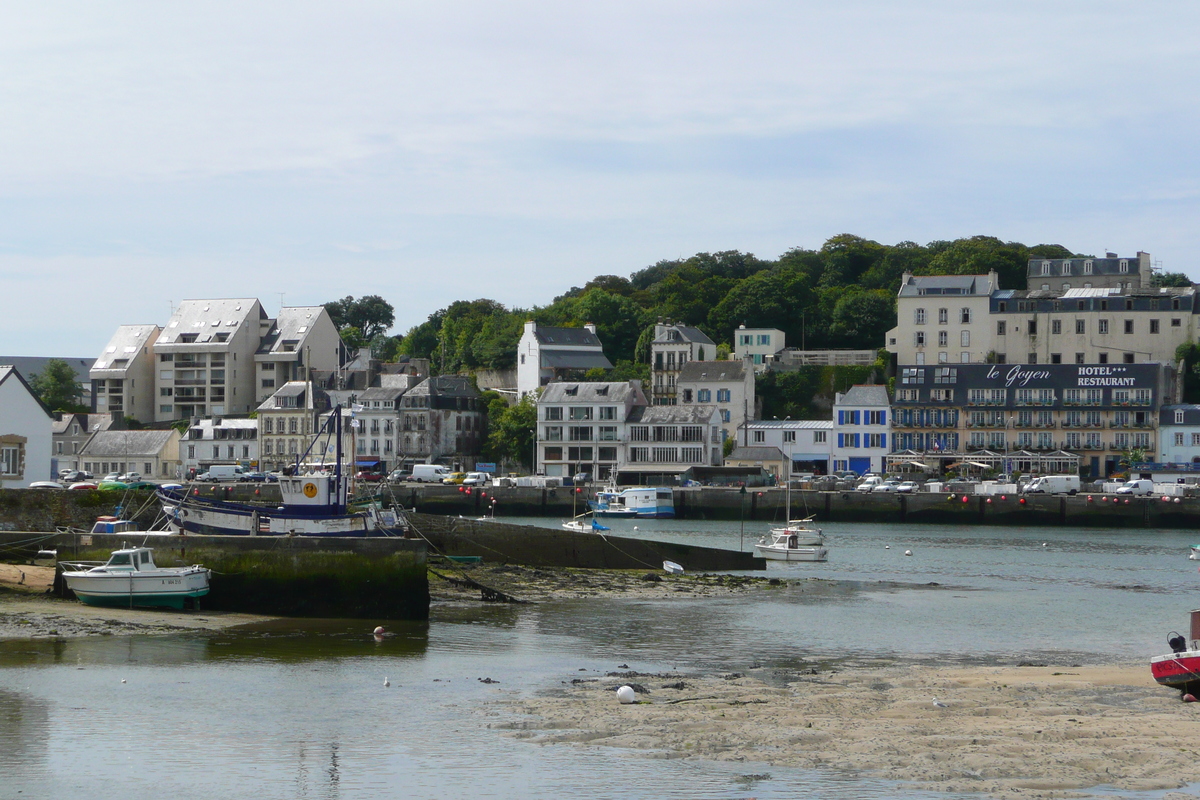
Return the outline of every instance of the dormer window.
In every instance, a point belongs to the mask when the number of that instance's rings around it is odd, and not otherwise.
[[[599,386],[596,390],[596,394],[602,396],[607,396],[609,387],[605,386]]]
[[[578,386],[569,386],[564,389],[565,394],[569,396],[578,396]]]
[[[1064,260],[1062,263],[1062,275],[1070,275],[1072,268],[1072,262],[1068,260]]]
[[[1176,410],[1174,413],[1174,418],[1175,424],[1184,424],[1184,411],[1180,410]]]
[[[1128,273],[1129,267],[1128,260],[1123,259],[1119,261],[1119,271],[1122,273]]]
[[[1041,264],[1041,275],[1046,276],[1051,274],[1051,261],[1043,261]]]
[[[1088,275],[1093,274],[1093,260],[1085,260],[1083,263],[1083,274]]]

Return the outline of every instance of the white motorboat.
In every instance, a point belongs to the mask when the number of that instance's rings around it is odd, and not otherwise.
[[[828,552],[827,548],[819,545],[807,545],[799,543],[799,534],[788,533],[788,527],[771,531],[770,538],[764,537],[755,545],[755,549],[761,557],[772,560],[807,562],[821,562],[827,560]]]
[[[581,517],[563,523],[562,527],[567,530],[577,532],[597,532],[610,531],[609,527],[601,525],[594,517],[587,521]]]
[[[151,548],[141,547],[126,547],[113,552],[108,562],[60,562],[64,568],[63,577],[68,586],[84,604],[95,605],[133,607],[140,606],[183,608],[186,600],[190,599],[198,605],[198,598],[208,594],[211,570],[199,565],[184,567],[158,567],[154,562]]]

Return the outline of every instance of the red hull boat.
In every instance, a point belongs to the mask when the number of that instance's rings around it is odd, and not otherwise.
[[[1168,635],[1168,644],[1173,651],[1169,654],[1153,657],[1150,664],[1153,677],[1159,684],[1174,687],[1186,694],[1190,694],[1200,697],[1200,610],[1192,610],[1191,615],[1191,647],[1181,634],[1173,631]]]

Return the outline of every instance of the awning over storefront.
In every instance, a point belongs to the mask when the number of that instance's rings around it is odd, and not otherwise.
[[[378,465],[381,462],[377,459],[359,459],[355,461],[356,466],[363,467],[369,467]]]

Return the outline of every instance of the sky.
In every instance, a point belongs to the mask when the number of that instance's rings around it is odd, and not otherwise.
[[[1164,270],[1200,278],[1197,262],[1200,4],[1192,2],[969,2],[842,0],[557,3],[539,2],[210,2],[185,5],[113,1],[0,5],[0,354],[95,357],[119,324],[164,323],[182,298],[258,297],[268,310],[378,293],[394,305],[398,334],[454,301],[488,297],[513,308],[540,305],[599,274],[627,275],[661,260],[732,249],[770,258],[847,232],[889,244],[985,234],[1026,244],[1057,243],[1082,253],[1147,251]]]

